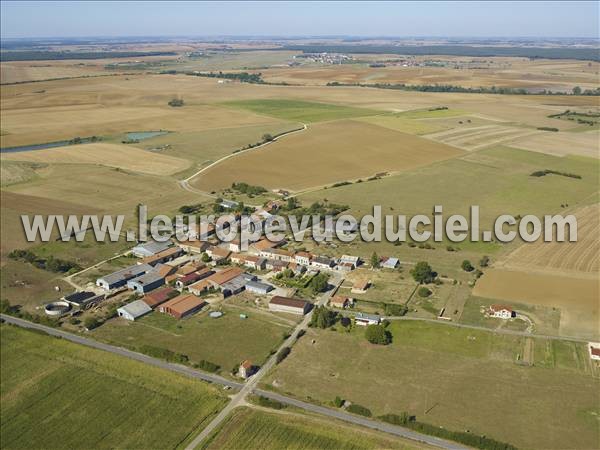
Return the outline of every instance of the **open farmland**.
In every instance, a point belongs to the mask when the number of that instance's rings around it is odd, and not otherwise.
[[[582,366],[574,356],[576,347],[583,344],[564,343],[567,351],[561,351],[561,365],[541,351],[548,342],[535,340],[538,358],[531,368],[515,364],[525,345],[525,338],[498,335],[488,332],[456,328],[441,324],[431,324],[408,321],[395,321],[389,326],[394,341],[388,346],[371,345],[364,339],[364,328],[358,327],[350,333],[312,330],[296,344],[290,356],[265,380],[279,391],[317,402],[328,403],[338,396],[371,409],[374,416],[389,413],[398,414],[405,410],[415,415],[418,421],[439,425],[452,430],[468,430],[521,447],[546,449],[579,448],[594,448],[598,435],[598,408],[596,392],[600,386],[598,379],[594,378],[589,363]],[[555,343],[549,342],[550,355],[555,354]]]
[[[600,158],[600,150],[599,146],[600,138],[600,133],[597,131],[586,131],[588,132],[572,133],[563,132],[555,133],[537,133],[523,136],[516,139],[513,145],[517,147],[532,151],[560,156],[571,155],[577,155],[595,158]]]
[[[600,288],[597,277],[591,277],[561,276],[556,274],[536,273],[534,269],[523,271],[500,269],[492,269],[487,271],[477,283],[473,291],[474,295],[487,298],[502,300],[509,300],[517,302],[559,308],[561,312],[559,331],[561,335],[596,339],[600,338],[600,329],[598,325],[600,318]]]
[[[454,146],[468,151],[472,151],[506,142],[511,142],[518,138],[535,134],[540,134],[541,132],[531,129],[498,125],[484,125],[456,130],[444,131],[427,135],[428,138]]]
[[[228,373],[234,366],[249,358],[258,366],[266,359],[272,349],[276,349],[283,338],[284,333],[289,331],[290,325],[274,317],[251,313],[247,319],[241,319],[239,315],[240,311],[235,308],[227,308],[224,315],[217,319],[210,318],[206,312],[199,313],[185,320],[179,321],[165,314],[155,312],[135,322],[131,322],[117,318],[106,323],[92,332],[95,338],[115,345],[131,347],[135,349],[143,344],[166,349],[187,355],[191,362],[198,362],[204,359],[220,366],[223,373]]]
[[[182,444],[187,438],[202,428],[225,403],[226,398],[210,385],[111,354],[3,324],[1,329],[2,379],[1,401],[2,447],[7,448],[93,448],[97,447],[158,448],[172,448]],[[155,426],[157,416],[163,426]]]
[[[419,443],[399,439],[395,439],[373,431],[359,430],[348,426],[340,422],[323,419],[285,411],[269,411],[253,408],[243,407],[235,410],[224,425],[205,442],[201,448],[206,449],[228,449],[232,450],[251,449],[279,450],[283,448],[293,450],[323,448],[340,449],[363,449],[384,448],[388,449],[429,448]]]
[[[378,172],[403,171],[460,155],[462,151],[440,144],[434,144],[419,137],[398,132],[378,126],[351,120],[343,120],[308,126],[307,130],[288,137],[264,148],[249,152],[228,160],[210,169],[192,181],[194,185],[205,190],[212,190],[229,186],[234,182],[245,182],[270,188],[285,188],[296,190],[362,177],[369,177]]]
[[[25,152],[3,154],[1,159],[42,163],[93,164],[99,164],[152,175],[168,175],[185,170],[191,163],[182,159],[155,153],[148,152],[129,145],[104,143],[85,144],[68,146]]]

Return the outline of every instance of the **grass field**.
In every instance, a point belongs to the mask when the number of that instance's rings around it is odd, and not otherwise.
[[[248,100],[228,102],[224,104],[236,108],[248,110],[255,113],[274,117],[285,120],[310,123],[325,121],[345,119],[364,116],[374,115],[381,112],[373,110],[323,103],[294,100],[280,99],[266,99],[264,100]]]
[[[236,308],[225,307],[224,314],[220,319],[211,319],[206,311],[179,321],[165,314],[154,312],[133,323],[120,319],[111,320],[93,332],[94,338],[114,344],[136,348],[143,344],[167,349],[187,355],[193,363],[203,359],[219,365],[224,372],[228,372],[236,365],[248,358],[258,365],[265,361],[270,351],[277,348],[285,333],[289,331],[290,325],[274,318],[250,313],[248,319],[241,319],[239,315],[241,311]]]
[[[224,424],[204,442],[201,448],[206,449],[263,449],[268,450],[291,449],[365,449],[384,448],[389,449],[428,448],[416,442],[391,438],[380,433],[350,427],[339,422],[288,412],[271,412],[243,407],[235,410]]]
[[[2,325],[1,330],[2,377],[1,406],[2,448],[174,448],[202,428],[225,403],[226,399],[217,389],[203,383],[114,355],[36,333]]]
[[[434,143],[416,136],[398,132],[386,128],[357,121],[345,120],[309,126],[307,130],[285,138],[274,144],[230,159],[210,169],[194,180],[194,185],[206,190],[211,190],[231,185],[232,182],[245,182],[270,188],[285,188],[295,190],[363,177],[369,177],[379,172],[396,171],[403,171],[460,155],[461,151],[442,144]]]
[[[593,448],[598,442],[598,406],[596,393],[600,385],[598,379],[593,377],[588,358],[583,366],[575,350],[583,344],[564,343],[560,345],[561,363],[549,362],[544,353],[535,351],[535,364],[529,368],[514,363],[523,352],[525,338],[492,334],[488,332],[456,328],[440,324],[399,321],[389,325],[394,340],[390,346],[375,346],[364,340],[362,327],[349,333],[311,330],[294,348],[291,354],[264,382],[277,385],[277,390],[295,395],[299,398],[328,403],[338,396],[371,409],[373,415],[406,411],[417,416],[417,420],[456,430],[470,430],[523,448]],[[552,356],[557,352],[552,343],[548,351]],[[536,346],[544,347],[548,341],[536,341]]]

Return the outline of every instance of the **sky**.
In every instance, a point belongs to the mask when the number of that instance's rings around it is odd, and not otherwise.
[[[549,2],[545,1],[521,2],[450,2],[221,2],[149,2],[143,1],[121,2],[116,1],[98,2],[60,2],[46,1],[36,2],[3,0],[0,4],[1,38],[30,37],[142,36],[303,36],[349,35],[354,36],[398,36],[491,37],[599,37],[599,2]]]

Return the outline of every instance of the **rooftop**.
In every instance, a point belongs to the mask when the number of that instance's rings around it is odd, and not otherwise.
[[[278,296],[274,296],[269,303],[279,305],[286,306],[303,309],[309,302],[300,299]]]
[[[151,307],[146,304],[143,300],[137,300],[117,309],[123,311],[124,311],[135,318],[139,317],[151,311],[152,311]]]

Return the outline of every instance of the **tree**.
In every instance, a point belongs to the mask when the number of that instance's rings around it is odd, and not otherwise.
[[[335,324],[336,318],[336,313],[330,310],[323,306],[317,306],[315,309],[311,318],[311,326],[316,327],[323,329],[327,328]]]
[[[287,200],[287,207],[286,205],[287,210],[293,210],[297,208],[298,206],[298,202],[296,198],[294,197],[289,197]]]
[[[365,336],[368,341],[373,344],[380,345],[388,345],[391,341],[391,337],[390,333],[386,330],[384,326],[380,325],[368,325],[365,332]]]
[[[344,405],[344,401],[341,397],[337,396],[336,396],[334,400],[334,405],[339,408],[343,406]]]
[[[204,252],[201,257],[202,262],[206,263],[211,261],[211,257],[205,252]]]
[[[490,260],[488,256],[483,256],[479,262],[480,267],[488,267],[489,263],[489,259]]]
[[[418,292],[419,297],[425,298],[430,296],[432,292],[426,287],[425,288],[424,286],[419,288],[417,294]]]
[[[581,95],[582,91],[581,87],[577,86],[575,86],[572,91],[573,95]]]
[[[268,133],[267,133],[262,136],[263,141],[268,142],[273,141],[273,139],[274,139],[272,135]]]
[[[433,271],[430,265],[426,261],[421,261],[416,264],[410,272],[414,279],[417,283],[425,284],[433,282],[437,274]]]
[[[328,275],[322,272],[313,277],[310,282],[309,286],[313,294],[321,293],[326,291],[328,286]]]
[[[461,265],[462,269],[467,272],[471,272],[475,269],[474,268],[470,262],[471,261],[465,260],[464,260]]]
[[[380,261],[379,257],[376,252],[373,252],[370,259],[371,267],[375,269],[380,267]]]

